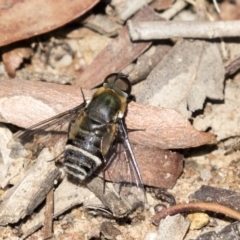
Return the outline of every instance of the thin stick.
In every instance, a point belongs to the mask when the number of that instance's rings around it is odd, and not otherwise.
[[[179,12],[185,8],[188,4],[186,1],[182,0],[179,0],[175,2],[170,8],[166,10],[161,14],[159,14],[159,15],[167,20],[171,19],[173,17]]]
[[[220,13],[221,12],[220,9],[216,0],[213,0],[214,5],[217,12]]]
[[[230,208],[217,203],[203,202],[198,202],[196,203],[191,203],[179,204],[166,209],[161,211],[152,217],[152,222],[156,225],[158,225],[161,219],[162,219],[169,215],[172,215],[184,212],[193,211],[209,211],[223,214],[227,216],[235,219],[240,220],[240,212],[234,210]]]
[[[43,238],[46,239],[51,238],[53,233],[53,199],[54,195],[53,188],[47,195],[46,199],[45,214],[44,226],[43,233]]]
[[[240,69],[240,57],[237,57],[237,58],[233,60],[230,64],[225,67],[225,75],[228,76],[235,73],[236,72]]]
[[[232,21],[217,21],[213,22],[207,21],[171,21],[167,22],[163,21],[136,22],[129,20],[127,23],[132,40],[142,40],[165,39],[174,38],[178,37],[185,38],[202,38],[211,39],[221,37],[236,37],[240,35],[240,20]]]

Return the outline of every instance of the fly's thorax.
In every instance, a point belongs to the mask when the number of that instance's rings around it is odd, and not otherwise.
[[[126,110],[127,103],[127,99],[123,96],[122,96],[112,89],[101,87],[96,92],[93,96],[93,97],[91,101],[88,105],[85,110],[86,114],[92,119],[97,122],[104,124],[116,122],[117,119],[120,115],[120,117],[124,116],[124,114]]]

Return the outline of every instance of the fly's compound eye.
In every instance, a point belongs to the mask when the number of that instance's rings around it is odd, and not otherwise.
[[[130,82],[126,75],[125,75],[121,73],[114,73],[107,76],[104,81],[104,86],[111,88],[112,88],[119,93],[120,93],[126,97],[127,97],[130,95],[132,87]]]

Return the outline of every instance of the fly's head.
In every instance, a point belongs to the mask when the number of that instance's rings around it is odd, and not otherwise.
[[[106,89],[110,89],[116,93],[119,97],[121,101],[122,105],[122,107],[119,113],[118,118],[122,118],[124,115],[126,108],[127,100],[131,93],[132,87],[130,82],[126,75],[125,75],[121,73],[114,73],[107,76],[104,81],[103,86]]]

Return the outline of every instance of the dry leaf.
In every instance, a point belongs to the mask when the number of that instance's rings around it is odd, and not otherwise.
[[[75,82],[75,86],[80,88],[81,87],[88,89],[92,88],[102,83],[103,79],[109,74],[113,72],[119,72],[133,61],[152,44],[149,42],[133,43],[130,39],[126,25],[121,31],[118,37],[112,40],[106,47],[94,60],[91,65],[86,68],[83,73],[79,76]],[[160,19],[152,9],[148,7],[143,7],[133,18],[133,20],[158,20]]]
[[[234,4],[230,2],[224,1],[220,4],[220,10],[221,10],[220,14],[220,18],[223,20],[236,20],[240,19],[240,7],[239,9],[240,4],[237,2]]]
[[[223,100],[223,84],[225,71],[220,53],[216,45],[213,43],[197,40],[193,41],[187,40],[179,40],[177,44],[172,49],[149,75],[146,81],[141,84],[141,88],[136,94],[136,98],[139,103],[152,105],[153,106],[160,106],[166,108],[172,108],[178,110],[185,116],[190,117],[192,112],[203,108],[204,101],[207,97],[212,99]]]
[[[153,1],[150,5],[150,6],[159,11],[162,10],[164,10],[168,8],[172,5],[173,1],[174,0],[157,0]]]
[[[81,90],[71,86],[65,86],[54,84],[39,82],[32,82],[20,80],[8,82],[0,80],[1,89],[0,96],[0,121],[9,122],[16,125],[24,127],[28,127],[40,121],[70,109],[82,103]],[[173,109],[167,109],[142,105],[132,102],[128,105],[128,110],[126,118],[127,127],[131,129],[144,129],[141,131],[134,131],[129,134],[131,140],[139,144],[147,146],[155,146],[164,149],[183,148],[194,147],[209,143],[213,143],[215,141],[215,137],[210,133],[200,132],[193,128],[187,119],[186,119]],[[90,97],[90,91],[84,91],[86,94],[86,99]]]
[[[171,188],[175,185],[178,178],[183,170],[183,155],[178,153],[167,150],[163,150],[159,148],[155,147],[149,147],[133,144],[132,143],[132,148],[145,186],[146,185],[160,188],[164,188],[168,189]],[[105,175],[107,179],[115,182],[119,182],[122,180],[118,177],[124,177],[124,179],[128,179],[129,176],[125,176],[124,173],[128,173],[126,169],[125,170],[120,167],[121,174],[115,171],[113,171],[117,166],[113,163],[107,170]],[[111,179],[107,178],[110,173]]]
[[[20,40],[29,38],[43,33],[48,32],[61,26],[84,14],[86,12],[99,2],[99,0],[83,0],[85,1],[78,0],[74,1],[66,0],[61,0],[57,1],[51,0],[44,0],[11,1],[11,3],[1,0],[0,3],[0,31],[1,33],[0,46],[6,45],[13,42]]]
[[[16,48],[12,50],[5,52],[2,56],[4,65],[7,72],[10,77],[15,77],[16,71],[16,70],[20,65],[23,61],[24,59],[28,59],[33,54],[33,50],[31,48],[23,47],[21,48]]]
[[[136,62],[136,64],[130,64],[132,65],[130,70],[128,70],[129,66],[122,71],[124,74],[128,75],[128,77],[131,82],[131,83],[135,83],[141,80],[145,80],[149,74],[155,67],[164,57],[169,51],[172,47],[170,43],[166,42],[163,42],[156,45],[151,46],[149,49],[140,56],[138,58]],[[134,96],[137,91],[138,91],[137,85],[133,85],[133,90],[132,92]]]
[[[239,125],[240,114],[239,101],[239,89],[234,82],[227,81],[225,87],[225,95],[224,104],[207,104],[205,109],[203,115],[197,116],[194,120],[193,125],[198,129],[203,131],[207,129],[211,128],[211,132],[216,135],[218,140],[226,139],[230,137],[239,135],[239,127],[235,127]]]
[[[143,129],[142,130],[130,132],[129,135],[130,140],[139,144],[147,146],[154,146],[159,147],[163,149],[175,149],[195,147],[203,145],[209,143],[214,143],[216,140],[213,134],[206,132],[201,132],[192,127],[189,121],[185,118],[179,113],[173,109],[161,108],[157,107],[147,106],[141,105],[134,102],[131,102],[128,107],[128,111],[126,119],[126,123],[129,129],[135,129]]]

